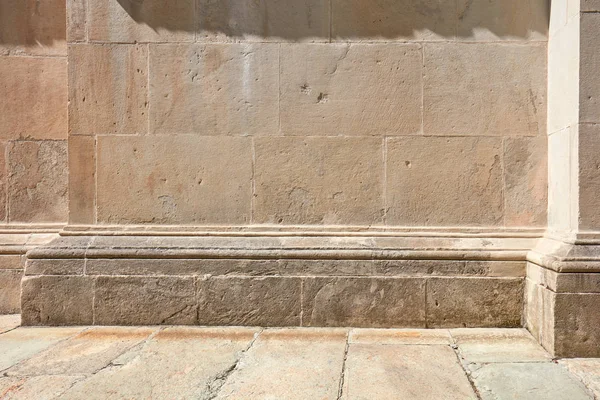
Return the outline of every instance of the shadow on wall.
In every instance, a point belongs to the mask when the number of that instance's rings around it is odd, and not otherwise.
[[[51,46],[56,42],[64,42],[66,38],[66,0],[0,0],[0,44],[27,46]]]

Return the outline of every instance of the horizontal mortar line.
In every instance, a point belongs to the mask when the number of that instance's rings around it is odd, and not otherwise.
[[[43,59],[67,59],[67,53],[58,55],[50,54],[46,55],[42,54],[38,55],[30,54],[12,54],[8,53],[10,54],[0,54],[0,59],[5,58],[22,58]]]
[[[109,133],[103,134],[73,134],[69,136],[96,137],[149,137],[180,137],[219,138],[256,138],[260,139],[267,138],[309,138],[313,139],[318,138],[326,138],[363,139],[367,138],[380,139],[385,137],[390,139],[401,138],[412,138],[416,137],[425,138],[432,137],[477,138],[506,138],[510,139],[523,138],[533,138],[542,137],[546,134],[499,134],[493,135],[471,134],[439,134],[429,133],[425,134],[419,132],[410,134],[404,133],[359,134],[353,135],[335,134],[313,135],[281,134],[248,135],[234,134],[203,134],[199,132],[184,132],[182,133],[174,132],[172,133],[159,133],[113,134]],[[22,141],[62,141],[67,139],[14,139]]]
[[[494,44],[503,44],[520,45],[524,46],[531,45],[547,44],[548,40],[548,39],[521,40],[519,39],[479,40],[463,40],[459,39],[445,40],[412,40],[408,39],[384,40],[342,40],[340,39],[332,41],[288,41],[266,40],[265,41],[255,40],[209,41],[211,40],[197,41],[105,41],[95,40],[84,42],[78,42],[68,43],[68,46],[99,45],[128,45],[132,46],[141,45],[241,45],[255,44],[294,45],[408,45],[431,44],[464,44],[468,45],[473,44],[479,45]]]

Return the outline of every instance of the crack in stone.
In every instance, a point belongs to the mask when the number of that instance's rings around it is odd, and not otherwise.
[[[344,353],[344,357],[341,370],[340,380],[339,384],[338,393],[336,400],[341,400],[343,394],[343,390],[345,379],[345,375],[346,363],[348,355],[349,347],[349,337],[350,333],[349,331],[346,335],[346,341]]]
[[[450,346],[453,350],[457,358],[457,362],[465,374],[466,377],[477,399],[481,400],[482,398],[479,390],[472,379],[471,372],[466,369],[464,364],[461,360],[462,356],[461,356],[459,347],[456,342],[451,332],[449,332],[452,343]]]

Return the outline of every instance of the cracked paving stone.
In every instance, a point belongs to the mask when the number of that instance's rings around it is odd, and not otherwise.
[[[18,327],[20,324],[20,315],[16,314],[17,315],[0,315],[0,334],[2,333]]]
[[[224,384],[215,399],[284,399],[288,400],[301,399],[336,399],[338,395],[346,348],[347,329],[307,329],[265,330],[240,361],[235,369]]]
[[[53,399],[57,398],[76,382],[86,377],[83,376],[63,376],[53,375],[51,376],[19,377],[4,377],[0,378],[0,399],[4,400],[31,399]]]
[[[566,367],[569,371],[580,379],[594,394],[600,400],[600,359],[565,359],[558,362]]]
[[[388,345],[384,346],[372,344],[350,344],[346,363],[341,400],[371,400],[388,399],[435,400],[477,399],[465,373],[459,364],[455,353],[449,346],[435,345]]]
[[[216,386],[212,383],[218,381],[237,364],[239,358],[253,340],[258,330],[251,328],[217,328],[173,327],[162,330],[150,339],[112,361],[111,365],[84,381],[77,383],[60,398],[65,400],[86,398],[86,400],[103,399],[195,399],[206,400],[211,399],[215,396],[210,390]]]

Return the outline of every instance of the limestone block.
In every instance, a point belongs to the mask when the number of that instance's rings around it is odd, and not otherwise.
[[[18,313],[20,309],[21,281],[23,274],[23,270],[7,270],[2,269],[0,272],[0,314],[9,314]]]
[[[92,136],[77,136],[71,135],[68,140],[69,185],[69,222],[73,224],[91,224],[95,223],[96,181],[96,139]]]
[[[0,142],[0,221],[6,221],[7,217],[7,189],[8,187],[6,154],[6,142]],[[5,263],[0,262],[1,266]],[[4,267],[0,266],[0,269]]]
[[[543,41],[547,40],[548,30],[549,3],[545,0],[458,0],[458,37],[463,40],[489,41],[508,40],[520,40],[525,41],[532,40]]]
[[[582,0],[577,2],[580,3],[580,11],[584,12],[591,11],[600,11],[600,1],[598,0]]]
[[[24,265],[24,260],[22,255],[6,254],[2,254],[4,255],[0,255],[0,270],[7,269],[23,269]]]
[[[93,323],[92,301],[93,297],[93,280],[87,277],[79,276],[38,276],[34,277],[24,277],[22,283],[21,307],[22,325],[89,325]]]
[[[203,135],[262,135],[277,134],[279,129],[279,91],[278,87],[279,63],[279,50],[277,44],[239,44],[155,45],[150,46],[150,103],[150,133],[197,133]]]
[[[429,43],[424,45],[424,123],[423,130],[426,135],[503,135],[507,136],[540,135],[546,134],[546,45],[542,43],[528,45],[499,43],[476,44],[472,43]]]
[[[296,137],[280,138],[255,138],[255,179],[254,220],[260,223],[309,224],[381,224],[383,213],[383,157],[382,140],[374,138],[306,138]]]
[[[66,5],[64,0],[5,0],[0,3],[0,55],[10,54],[47,55],[66,55],[66,28],[65,23]]]
[[[591,13],[582,13],[580,19],[580,49],[579,72],[579,118],[580,122],[589,123],[600,123],[600,102],[598,99],[600,96],[600,84],[598,81],[598,71],[600,68],[600,44],[598,40],[598,32],[600,32],[600,14],[595,12]],[[577,81],[569,81],[569,85],[577,86]]]
[[[449,278],[429,278],[427,286],[427,326],[436,328],[443,327],[514,327],[521,326],[523,303],[523,279],[517,278],[464,278],[453,277]]]
[[[585,293],[581,294],[573,293],[559,293],[554,296],[554,355],[558,357],[600,357],[600,332],[597,330],[600,325],[600,294],[596,293]]]
[[[67,8],[66,18],[67,20],[67,26],[66,35],[68,43],[82,42],[87,40],[87,29],[86,25],[87,19],[87,4],[89,0],[66,0]]]
[[[571,146],[578,136],[577,127],[570,127],[548,135],[548,158],[550,161],[548,164],[549,173],[548,178],[548,202],[553,206],[548,208],[548,225],[550,229],[567,231],[577,227],[576,214],[572,208],[578,204],[576,198],[577,192],[574,190],[577,184],[578,179],[573,179],[572,175],[577,169],[573,173],[571,168],[577,158],[573,159],[571,156],[574,151],[577,155],[577,149],[572,149]]]
[[[193,41],[195,24],[195,0],[181,0],[170,2],[166,2],[162,0],[132,1],[126,0],[88,0],[88,34],[90,40],[108,42],[170,42]]]
[[[271,0],[243,1],[227,0],[223,1],[205,0],[199,0],[197,8],[199,22],[198,39],[210,41],[220,40],[279,41],[329,41],[330,8],[328,0]]]
[[[127,45],[75,44],[69,46],[69,133],[74,135],[115,134],[147,133],[148,102],[147,93],[148,76],[147,65],[148,49],[146,45]]]
[[[414,44],[281,44],[281,132],[285,135],[327,135],[331,136],[380,135],[397,135],[419,133],[421,129],[422,69],[422,57],[421,46]]]
[[[66,141],[15,141],[9,143],[8,154],[8,166],[9,170],[8,185],[9,218],[13,222],[63,222],[67,220],[68,210],[68,188],[67,145]]]
[[[303,281],[303,326],[333,326],[370,327],[390,328],[395,327],[425,327],[425,279],[414,278],[306,278]]]
[[[287,274],[281,266],[279,260],[220,259],[178,259],[87,259],[86,264],[86,273],[90,275],[244,275],[249,276],[278,275],[282,274],[291,275],[297,274],[299,269],[292,270]]]
[[[421,0],[414,1],[410,0],[332,0],[332,38],[336,40],[357,40],[372,41],[383,40],[387,41],[396,40],[453,40],[456,32],[456,3],[451,1]]]
[[[387,209],[386,222],[391,225],[443,226],[488,226],[501,225],[503,220],[502,177],[502,142],[501,138],[465,137],[404,137],[402,138],[389,138],[387,142],[386,205]]]
[[[67,64],[65,59],[61,57],[44,58],[24,57],[2,57],[0,61],[0,91],[2,95],[0,99],[0,139],[30,138],[35,139],[66,139],[67,115]]]
[[[204,137],[181,135],[172,137],[121,137],[107,136],[98,138],[97,203],[98,221],[110,223],[139,223],[186,224],[221,223],[244,224],[250,220],[252,165],[252,150],[249,138],[224,137]]]
[[[157,325],[166,324],[187,325],[196,324],[196,309],[194,277],[122,277],[100,276],[96,280],[94,298],[94,323],[101,325]]]
[[[506,138],[503,145],[504,149],[504,188],[505,206],[504,219],[505,225],[523,227],[546,226],[546,219],[548,184],[547,137],[543,135],[533,138]]]
[[[267,277],[260,278],[242,277],[212,278],[208,277],[197,281],[198,295],[198,324],[203,325],[269,326],[300,326],[301,320],[301,283],[299,278]]]
[[[579,203],[578,207],[579,211],[578,220],[580,229],[599,230],[600,226],[600,186],[600,160],[598,156],[600,149],[600,125],[582,124],[579,125],[578,146],[578,150],[579,155],[578,159],[579,167],[578,175]]]
[[[83,275],[86,261],[85,259],[28,259],[25,274],[29,276],[32,275]]]

